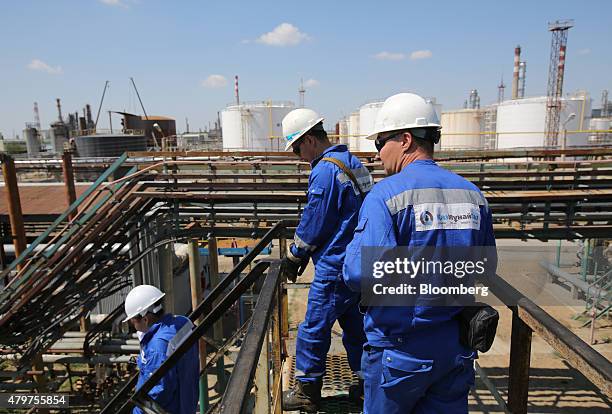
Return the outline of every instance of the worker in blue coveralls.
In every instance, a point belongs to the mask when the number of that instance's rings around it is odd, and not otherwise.
[[[139,338],[141,351],[137,361],[139,370],[139,377],[137,382],[136,389],[140,388],[153,373],[182,342],[191,332],[193,325],[189,319],[183,316],[165,313],[162,304],[165,294],[155,287],[150,285],[140,285],[133,288],[128,294],[125,301],[125,312],[127,316],[124,322],[130,322],[136,330]],[[199,392],[199,354],[197,345],[193,345],[147,394],[170,414],[192,414],[196,412]],[[133,414],[142,414],[140,408],[134,407]]]
[[[283,261],[283,268],[289,280],[295,281],[312,258],[315,268],[315,274],[309,291],[307,309],[304,320],[298,328],[296,344],[296,378],[295,387],[283,393],[283,409],[287,411],[299,410],[316,411],[321,396],[322,380],[326,367],[326,356],[330,347],[332,326],[337,319],[343,331],[342,338],[351,370],[360,375],[360,365],[365,335],[363,331],[363,316],[358,310],[359,294],[349,290],[342,280],[342,269],[346,247],[352,237],[363,198],[374,184],[369,172],[356,157],[351,154],[345,145],[331,145],[323,126],[323,118],[310,109],[301,108],[291,111],[282,121],[285,150],[291,149],[302,160],[310,163],[312,168],[309,180],[307,199],[294,239]],[[363,381],[359,385],[355,384],[349,390],[350,397],[361,400],[363,393]]]
[[[375,140],[387,177],[375,185],[363,203],[354,237],[347,249],[343,275],[345,282],[354,292],[360,292],[365,278],[373,278],[373,272],[361,269],[361,260],[370,247],[393,248],[397,246],[409,246],[419,249],[432,245],[436,250],[450,246],[495,246],[491,212],[485,198],[476,186],[463,178],[437,165],[433,160],[433,150],[440,137],[440,125],[433,105],[421,97],[411,93],[401,93],[387,98],[377,115],[374,133],[367,138]],[[369,306],[365,305],[364,327],[367,338],[362,360],[362,369],[365,381],[364,412],[369,414],[420,413],[468,413],[467,396],[474,379],[473,360],[477,354],[460,343],[457,316],[462,307],[394,306]],[[450,213],[456,220],[448,220]]]

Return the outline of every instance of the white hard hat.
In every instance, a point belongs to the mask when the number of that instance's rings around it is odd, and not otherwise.
[[[325,119],[321,117],[316,112],[310,109],[300,108],[292,111],[285,116],[282,121],[282,130],[285,141],[286,142],[285,151],[289,150],[294,143],[307,132]]]
[[[372,140],[376,139],[379,134],[384,132],[414,128],[418,128],[435,127],[440,128],[439,120],[432,103],[428,102],[420,96],[412,93],[399,93],[386,99],[377,115],[374,127],[374,132],[365,138]]]
[[[128,294],[125,301],[125,312],[127,316],[122,322],[126,322],[132,318],[138,316],[144,316],[149,311],[154,313],[158,311],[162,308],[162,304],[152,309],[153,305],[166,295],[164,293],[154,286],[148,285],[140,285],[133,288]]]

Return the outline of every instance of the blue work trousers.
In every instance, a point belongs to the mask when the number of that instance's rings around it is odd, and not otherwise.
[[[395,340],[398,345],[381,347],[365,345],[362,360],[362,369],[364,377],[364,414],[407,414],[411,413],[436,414],[468,414],[468,393],[474,382],[474,360],[477,356],[475,352],[466,348],[459,344],[456,322],[447,323],[447,329],[437,329],[433,332],[416,333],[413,338],[400,338]]]
[[[325,374],[326,356],[330,348],[332,327],[337,319],[343,331],[342,341],[345,348],[350,368],[360,376],[363,347],[366,340],[363,328],[363,316],[358,310],[359,295],[349,290],[339,275],[336,279],[319,277],[316,274],[310,288],[305,319],[300,325],[298,329],[296,344],[296,378],[301,381],[314,381],[320,379]]]

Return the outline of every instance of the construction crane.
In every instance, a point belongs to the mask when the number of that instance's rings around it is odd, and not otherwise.
[[[552,37],[549,68],[548,86],[547,91],[547,108],[545,126],[545,145],[551,147],[558,146],[560,114],[562,107],[561,103],[562,95],[568,30],[574,25],[574,20],[564,20],[549,23],[549,29],[552,33]]]

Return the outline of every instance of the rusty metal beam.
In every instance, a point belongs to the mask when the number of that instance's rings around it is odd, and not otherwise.
[[[2,164],[2,171],[6,187],[6,195],[9,212],[9,216],[11,228],[11,233],[17,258],[27,247],[26,238],[18,185],[14,161],[12,157],[5,153],[0,153],[0,161]]]
[[[72,161],[72,156],[70,151],[65,151],[62,156],[62,169],[63,173],[66,192],[66,197],[68,205],[69,206],[76,201],[76,196],[74,176]],[[77,214],[76,210],[67,217],[71,220],[75,218]]]

